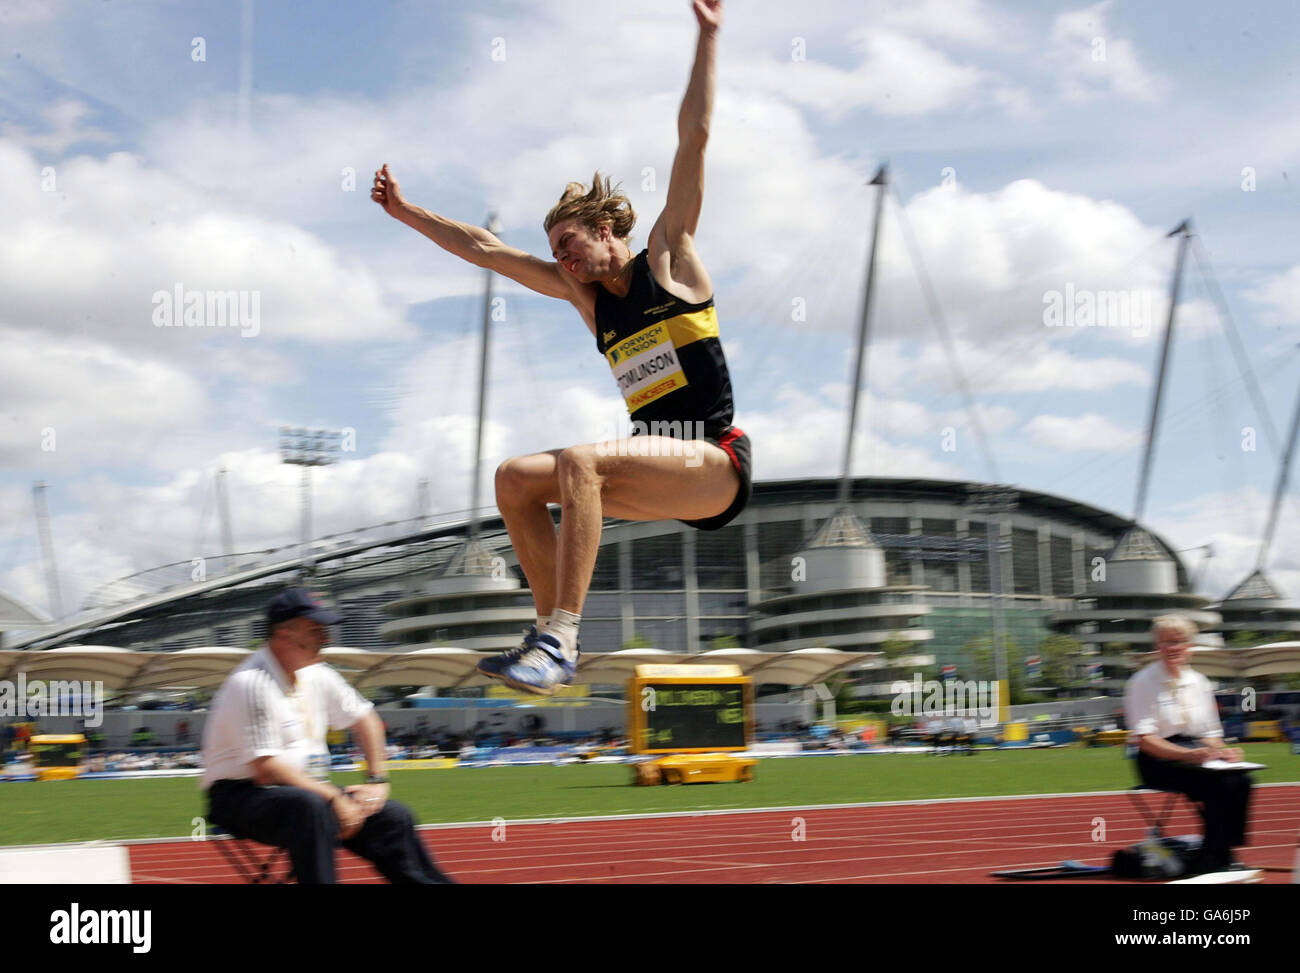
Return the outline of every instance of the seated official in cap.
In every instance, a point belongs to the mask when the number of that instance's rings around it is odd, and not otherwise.
[[[306,591],[291,588],[275,598],[268,610],[269,643],[234,670],[215,697],[204,728],[202,788],[209,794],[209,818],[235,836],[286,848],[300,884],[334,883],[337,844],[370,861],[390,883],[443,884],[452,882],[435,866],[414,829],[414,820],[406,807],[389,799],[389,785],[384,773],[385,745],[383,724],[372,706],[320,659],[320,653],[329,640],[328,626],[343,621],[341,616],[317,603]],[[330,757],[326,743],[326,730],[350,728],[370,768],[366,784],[341,789],[329,782]]]
[[[1126,686],[1125,710],[1131,742],[1138,746],[1137,767],[1142,784],[1155,788],[1180,792],[1203,805],[1205,835],[1196,866],[1201,871],[1221,870],[1237,865],[1230,849],[1245,844],[1252,779],[1247,771],[1206,769],[1201,766],[1210,760],[1241,761],[1242,751],[1225,746],[1211,685],[1206,677],[1187,666],[1188,653],[1197,630],[1191,620],[1179,615],[1165,615],[1155,619],[1152,628],[1153,639],[1160,658],[1133,675]]]

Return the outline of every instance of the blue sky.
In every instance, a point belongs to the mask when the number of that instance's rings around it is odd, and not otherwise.
[[[30,483],[47,481],[66,603],[108,580],[158,564],[218,553],[212,474],[227,467],[237,550],[291,543],[297,532],[297,476],[278,462],[276,430],[283,423],[355,428],[357,449],[316,480],[317,529],[342,530],[415,514],[416,481],[428,477],[435,511],[467,506],[482,275],[386,216],[367,198],[370,173],[386,160],[414,203],[476,224],[495,209],[511,243],[545,255],[541,219],[569,180],[588,179],[597,167],[622,182],[640,216],[635,249],[661,208],[696,31],[688,2],[378,3],[364,6],[277,2],[141,3],[2,0],[0,10],[0,208],[7,216],[0,273],[0,588],[46,608]],[[1280,436],[1295,402],[1300,294],[1300,130],[1289,4],[1142,3],[828,2],[731,4],[724,24],[698,249],[709,267],[736,390],[737,423],[752,434],[758,479],[837,474],[872,195],[864,183],[886,158],[990,435],[1001,479],[1130,513],[1174,245],[1164,234],[1189,214],[1223,288]],[[1214,545],[1205,591],[1219,596],[1251,566],[1278,460],[1249,401],[1196,263],[1190,263],[1147,519],[1180,548]],[[890,199],[882,232],[881,287],[856,473],[984,479],[989,475],[908,256],[898,203]],[[497,326],[485,472],[508,455],[596,438],[617,431],[622,402],[576,311],[503,282],[505,319]],[[177,287],[259,295],[258,331],[155,327],[155,294]],[[1046,327],[1043,308],[1067,292],[1133,296],[1142,314],[1111,327]],[[1300,595],[1300,503],[1288,499],[1272,563],[1283,588]]]

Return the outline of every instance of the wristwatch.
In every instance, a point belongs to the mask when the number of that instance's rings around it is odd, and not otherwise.
[[[386,784],[390,782],[387,776],[381,776],[370,774],[368,774],[366,780],[366,784]]]

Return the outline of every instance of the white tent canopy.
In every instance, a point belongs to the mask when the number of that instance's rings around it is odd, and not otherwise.
[[[71,646],[42,651],[0,650],[0,679],[15,680],[20,672],[28,679],[102,681],[107,689],[127,692],[150,689],[212,689],[218,687],[238,664],[252,654],[251,650],[225,647],[206,647],[167,652],[148,652],[101,646]],[[647,648],[582,655],[575,682],[594,684],[619,684],[632,676],[636,665],[650,663],[673,664],[733,664],[757,682],[799,686],[820,683],[835,673],[875,657],[876,653],[848,652],[819,647],[772,654],[748,649],[722,649],[688,655]],[[431,686],[442,689],[494,684],[475,670],[480,659],[494,654],[453,647],[436,647],[403,652],[387,652],[327,646],[322,658],[358,688],[406,685]]]
[[[1287,641],[1246,648],[1207,646],[1194,646],[1188,653],[1188,664],[1198,672],[1210,678],[1243,679],[1263,676],[1300,674],[1300,641]],[[1136,669],[1159,659],[1158,653],[1150,650],[1135,657]]]

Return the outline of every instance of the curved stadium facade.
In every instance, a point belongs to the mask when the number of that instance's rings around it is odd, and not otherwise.
[[[868,651],[891,639],[911,642],[935,663],[968,671],[971,642],[991,634],[994,578],[1000,573],[1007,634],[1028,656],[1053,630],[1086,636],[1090,616],[1079,612],[1079,599],[1088,597],[1091,565],[1112,553],[1133,524],[1111,512],[1050,494],[1014,488],[995,511],[977,501],[984,485],[957,481],[869,477],[851,483],[848,516],[837,501],[838,479],[774,481],[756,484],[752,503],[734,523],[717,532],[699,532],[677,522],[607,522],[582,620],[583,651],[598,652],[638,645],[685,653],[734,644],[774,652],[817,645]],[[480,523],[477,542],[466,544],[468,525],[463,521],[361,544],[343,544],[317,555],[312,589],[328,594],[347,616],[335,640],[352,648],[452,646],[494,650],[514,645],[536,614],[499,518]],[[77,643],[165,650],[217,645],[246,646],[265,635],[261,612],[275,591],[298,578],[302,561],[288,558],[258,567],[235,563],[221,577],[87,613],[26,643],[41,648]],[[1191,599],[1185,568],[1165,542],[1143,530],[1167,568],[1174,601]],[[1125,639],[1140,648],[1140,620]]]

